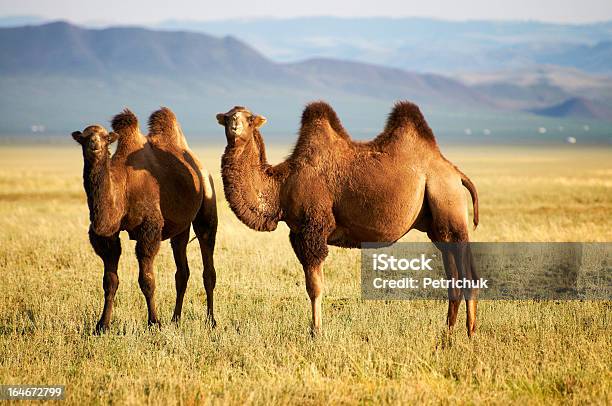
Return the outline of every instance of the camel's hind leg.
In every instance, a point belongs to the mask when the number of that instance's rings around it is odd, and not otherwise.
[[[177,270],[175,274],[176,292],[176,302],[172,320],[174,322],[178,322],[181,317],[183,301],[190,274],[188,264],[186,251],[190,232],[190,226],[185,231],[176,236],[171,239],[171,244],[174,258]]]
[[[463,295],[460,289],[451,287],[448,287],[448,301],[449,299],[447,314],[447,326],[451,331],[456,323],[458,311],[461,301]],[[442,253],[444,266],[447,279],[459,279],[459,271],[456,265],[456,256],[451,251],[450,247],[446,244],[436,244]],[[439,238],[430,236],[433,242],[439,240]]]
[[[208,177],[207,189],[202,205],[193,222],[194,231],[199,242],[203,264],[203,283],[206,291],[207,309],[207,317],[212,326],[215,327],[216,323],[214,316],[214,290],[216,283],[216,271],[214,265],[214,252],[218,222],[215,195],[211,178]]]
[[[478,290],[477,288],[465,289],[465,297],[467,309],[466,310],[466,326],[470,337],[475,333],[476,327],[477,304]],[[466,263],[466,279],[471,280],[475,282],[479,280],[474,263],[473,256],[469,244],[467,244]]]
[[[121,254],[121,245],[118,233],[110,237],[105,237],[97,235],[90,229],[89,234],[90,242],[96,253],[103,260],[104,266],[103,286],[104,292],[104,307],[101,317],[96,326],[95,332],[99,333],[108,329],[110,323],[113,307],[114,298],[118,287],[119,281],[117,273],[119,259]]]
[[[472,256],[469,244],[467,202],[464,190],[461,184],[461,178],[453,172],[437,174],[438,178],[427,182],[427,199],[431,211],[432,219],[428,232],[430,238],[442,252],[446,275],[448,279],[456,279],[477,280],[473,264]],[[447,324],[450,330],[455,324],[462,295],[466,300],[467,310],[466,314],[467,318],[466,323],[468,337],[475,333],[476,319],[477,289],[461,289],[449,287],[449,304],[447,318]]]

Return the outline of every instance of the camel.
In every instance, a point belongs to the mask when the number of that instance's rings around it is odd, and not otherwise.
[[[289,226],[291,245],[304,270],[307,292],[311,302],[312,320],[311,328],[314,336],[322,330],[323,263],[328,253],[328,245],[358,249],[363,242],[394,243],[412,229],[423,230],[442,252],[448,279],[461,275],[477,280],[468,243],[468,209],[463,186],[470,192],[473,202],[474,228],[478,225],[478,197],[476,188],[469,178],[443,156],[431,130],[417,106],[409,102],[398,102],[390,114],[383,132],[369,142],[353,141],[330,106],[324,102],[312,102],[303,111],[299,136],[292,153],[283,163],[273,166],[267,162],[264,142],[259,130],[267,119],[239,106],[216,116],[218,123],[224,127],[227,143],[222,159],[222,176],[225,195],[233,212],[246,226],[259,231],[274,231],[281,220]],[[465,295],[467,307],[467,332],[470,337],[474,334],[476,323],[477,291],[450,290],[446,325],[451,331],[455,324],[461,297]]]
[[[186,250],[192,224],[199,243],[203,262],[203,281],[207,297],[207,317],[214,327],[213,295],[216,279],[213,257],[217,225],[217,213],[214,187],[211,177],[190,150],[173,112],[165,107],[150,115],[148,137],[140,133],[136,115],[126,109],[112,119],[112,133],[99,125],[90,125],[82,131],[74,131],[71,136],[81,145],[84,160],[83,179],[90,216],[89,239],[94,250],[104,263],[103,287],[104,291],[104,307],[95,331],[99,333],[109,329],[114,299],[119,283],[117,271],[121,250],[119,231],[127,231],[131,240],[136,240],[136,251],[139,267],[139,285],[147,303],[149,325],[161,325],[155,305],[155,279],[153,263],[162,240],[170,239],[176,267],[175,279],[177,296],[172,321],[178,322],[181,316],[183,301],[190,273],[187,260]],[[111,157],[109,146],[118,139],[116,152]]]

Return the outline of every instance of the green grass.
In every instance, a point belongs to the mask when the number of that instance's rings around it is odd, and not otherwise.
[[[169,323],[174,303],[174,266],[169,243],[164,243],[156,261],[157,303],[164,324],[161,330],[147,329],[145,301],[138,287],[134,243],[122,236],[123,252],[119,271],[120,283],[110,332],[102,336],[91,335],[102,308],[102,264],[87,242],[88,214],[82,186],[80,150],[75,146],[0,147],[0,384],[66,384],[68,404],[108,403],[130,404],[259,403],[468,403],[612,403],[612,306],[610,302],[480,302],[477,337],[469,341],[465,333],[463,307],[455,334],[447,337],[444,326],[446,303],[433,301],[388,302],[360,300],[359,251],[332,248],[325,269],[324,334],[313,341],[308,334],[310,312],[301,267],[292,252],[284,225],[272,233],[255,233],[239,223],[224,201],[219,176],[220,147],[194,149],[214,175],[219,196],[220,225],[215,256],[218,279],[215,308],[218,327],[212,331],[205,323],[204,291],[201,281],[201,261],[196,241],[188,245],[191,274],[180,326]],[[481,225],[471,238],[477,241],[612,241],[612,149],[565,148],[447,148],[445,153],[475,181],[481,197]],[[426,241],[425,235],[412,231],[405,240]],[[269,153],[276,162],[286,151],[278,147]]]

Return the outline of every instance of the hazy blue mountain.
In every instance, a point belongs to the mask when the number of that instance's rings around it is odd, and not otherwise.
[[[37,26],[7,28],[0,30],[0,74],[68,74],[102,76],[130,73],[168,75],[177,74],[197,75],[207,73],[238,75],[252,75],[259,77],[274,73],[276,65],[239,41],[231,37],[218,38],[203,34],[184,32],[158,32],[142,28],[128,27],[88,30],[63,22],[56,22]]]
[[[612,38],[608,41],[603,41],[599,42],[594,45],[586,45],[584,44],[567,47],[556,52],[554,51],[534,55],[535,62],[570,67],[578,67],[584,70],[592,72],[612,72]]]
[[[563,102],[571,97],[578,97],[591,100],[597,103],[612,106],[612,75],[598,74],[592,74],[569,67],[563,67],[547,65],[534,68],[525,68],[483,73],[474,72],[461,75],[457,77],[464,83],[468,85],[481,94],[493,99],[498,106],[510,109],[519,110],[523,109],[528,110],[543,108]]]
[[[562,102],[545,108],[533,109],[531,111],[539,115],[554,117],[575,117],[591,119],[600,119],[610,121],[612,121],[612,108],[609,106],[579,97],[573,97]]]
[[[540,118],[521,111],[536,104],[520,104],[520,108],[509,107],[507,102],[520,97],[509,91],[502,97],[477,85],[469,86],[457,80],[434,74],[423,74],[377,65],[321,58],[292,63],[276,63],[234,37],[218,37],[192,32],[157,31],[134,27],[116,27],[104,29],[86,29],[62,22],[41,25],[0,29],[0,134],[27,133],[32,125],[44,125],[48,133],[67,133],[95,122],[107,125],[110,117],[127,106],[133,109],[144,124],[149,113],[162,105],[170,106],[177,114],[186,132],[196,135],[216,135],[218,143],[225,140],[214,118],[215,114],[243,104],[256,112],[267,116],[266,136],[292,143],[298,128],[301,111],[308,101],[324,99],[332,104],[351,133],[358,138],[371,137],[380,131],[394,102],[401,98],[418,102],[437,134],[443,137],[459,137],[468,128],[475,134],[491,132],[494,137],[527,136],[543,125],[555,126],[559,119]],[[591,135],[604,134],[610,127],[593,122]],[[538,89],[531,89],[531,98],[537,98]],[[563,99],[576,95],[562,91]],[[567,129],[574,125],[570,121],[563,123]]]
[[[291,19],[259,19],[197,22],[193,21],[165,21],[155,27],[167,29],[183,29],[209,33],[215,35],[233,35],[247,42],[274,60],[291,61],[322,57],[345,59],[396,67],[414,71],[448,73],[516,68],[541,64],[556,64],[575,67],[593,72],[612,72],[612,56],[607,43],[612,41],[612,22],[579,25],[542,23],[530,21],[520,22],[474,21],[458,22],[421,18],[362,18],[306,17]]]
[[[534,108],[550,105],[564,100],[571,96],[571,93],[558,86],[544,80],[536,83],[520,85],[510,82],[497,82],[478,85],[473,86],[474,91],[478,91],[482,96],[488,96],[491,100],[495,100],[496,105],[515,110],[520,109],[524,109],[529,107]]]
[[[383,99],[387,98],[398,99],[409,97],[414,100],[424,103],[440,103],[445,102],[449,105],[454,102],[460,102],[466,105],[481,107],[491,101],[469,87],[456,80],[435,74],[422,74],[404,71],[399,69],[361,63],[331,59],[311,59],[302,62],[285,65],[292,71],[304,78],[310,78],[323,88],[333,88],[348,93],[355,93]]]

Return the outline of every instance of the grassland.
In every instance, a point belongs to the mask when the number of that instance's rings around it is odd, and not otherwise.
[[[222,196],[219,175],[220,148],[194,148],[215,177],[219,198],[220,227],[215,257],[218,274],[216,301],[217,329],[211,330],[204,322],[204,292],[200,278],[201,262],[196,242],[190,244],[188,253],[192,274],[185,300],[182,322],[177,326],[169,323],[174,301],[174,267],[168,242],[164,244],[156,262],[157,300],[164,325],[160,331],[146,328],[145,303],[138,287],[134,243],[123,236],[119,286],[111,332],[102,336],[91,335],[102,308],[102,267],[87,241],[88,218],[81,177],[81,158],[78,146],[0,146],[0,384],[66,384],[68,404],[113,403],[119,404],[278,403],[476,403],[612,403],[612,305],[608,302],[482,302],[479,311],[479,327],[476,339],[468,340],[463,329],[464,315],[452,338],[444,335],[445,303],[433,301],[389,302],[360,300],[359,251],[333,249],[325,267],[327,284],[324,302],[324,335],[314,340],[308,335],[309,308],[301,269],[291,250],[284,226],[272,233],[252,233],[233,216]],[[481,226],[471,235],[475,241],[612,241],[612,148],[527,147],[447,148],[445,153],[475,181],[481,197]],[[413,231],[405,239],[423,241],[425,236]],[[269,155],[278,161],[285,151],[277,147]]]

